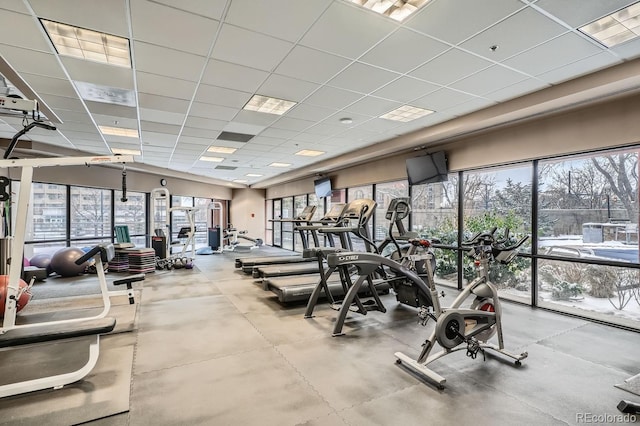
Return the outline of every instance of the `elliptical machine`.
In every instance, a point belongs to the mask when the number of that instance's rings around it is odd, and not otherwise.
[[[418,315],[423,326],[431,320],[435,321],[435,328],[423,344],[420,356],[415,360],[400,352],[396,352],[396,363],[405,365],[414,371],[434,381],[439,389],[443,389],[446,379],[426,366],[432,362],[453,352],[466,349],[466,355],[475,360],[479,352],[484,356],[487,349],[494,351],[515,360],[515,366],[520,366],[522,360],[528,356],[527,351],[518,355],[504,350],[503,335],[501,323],[502,313],[497,289],[488,279],[489,264],[495,261],[506,264],[514,259],[520,246],[527,240],[528,236],[523,237],[515,245],[505,246],[509,239],[507,228],[504,239],[499,240],[494,236],[496,228],[491,231],[477,234],[469,240],[462,243],[463,247],[468,249],[467,254],[474,259],[477,277],[467,285],[448,308],[441,308],[433,276],[430,251],[425,252],[424,264],[428,272],[420,275],[430,283],[432,306],[424,306],[419,309]],[[412,245],[430,246],[429,240],[411,240]],[[497,333],[498,345],[486,342]],[[436,342],[442,347],[442,351],[431,354]],[[462,306],[468,298],[474,298],[466,309]]]

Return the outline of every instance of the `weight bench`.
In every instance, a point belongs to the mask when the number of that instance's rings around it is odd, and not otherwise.
[[[19,327],[7,330],[4,334],[0,334],[0,351],[16,349],[30,345],[36,346],[54,342],[64,341],[86,336],[95,336],[89,345],[89,357],[85,365],[74,371],[66,373],[2,385],[0,387],[0,398],[49,388],[58,389],[66,385],[82,379],[95,367],[99,354],[99,339],[101,334],[110,333],[115,327],[117,321],[113,318],[99,318],[80,322],[46,323],[23,328]]]
[[[126,294],[129,299],[129,304],[135,304],[134,294],[132,286],[132,283],[140,281],[145,280],[145,274],[143,273],[129,276],[124,278],[114,280],[112,283],[113,285],[117,286],[126,284]]]

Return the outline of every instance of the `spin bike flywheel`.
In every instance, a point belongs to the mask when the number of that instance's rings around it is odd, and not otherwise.
[[[473,318],[465,318],[461,312],[452,309],[443,313],[438,319],[436,326],[436,339],[441,346],[446,349],[452,349],[460,344],[464,342],[464,337],[467,329],[471,329],[478,324]],[[487,298],[476,298],[469,308],[475,310],[479,310],[491,312],[495,312],[495,308],[491,299]],[[492,326],[474,336],[478,341],[486,341],[492,337],[496,331],[496,327],[494,323]]]
[[[495,312],[495,307],[492,298],[476,298],[469,308],[474,309],[491,312]],[[497,329],[495,323],[491,327],[475,336],[477,340],[482,341],[486,341],[493,337]]]

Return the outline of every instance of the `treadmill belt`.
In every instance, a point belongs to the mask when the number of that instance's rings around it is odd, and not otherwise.
[[[243,272],[248,274],[252,274],[253,268],[259,266],[263,265],[284,264],[289,264],[311,262],[318,260],[311,258],[302,258],[299,254],[296,256],[285,256],[268,258],[266,257],[262,258],[258,258],[257,257],[258,261],[248,262],[243,262],[242,268]]]
[[[257,266],[253,268],[253,278],[265,278],[283,276],[311,274],[318,274],[319,271],[317,263],[304,263],[300,264],[269,265]]]
[[[300,254],[295,252],[291,252],[291,254],[279,255],[271,256],[251,257],[235,258],[235,268],[241,268],[246,263],[253,263],[260,260],[265,261],[265,259],[284,258],[300,256]]]
[[[314,289],[317,285],[320,279],[319,274],[313,275],[305,275],[286,277],[279,277],[272,279],[265,279],[263,282],[264,288],[270,290],[277,295],[280,302],[284,303],[304,301],[308,301]],[[338,273],[332,274],[327,283],[330,291],[333,296],[339,298],[345,294]],[[376,287],[379,294],[388,294],[390,286],[387,282]],[[359,294],[368,294],[368,287],[363,286]],[[326,297],[322,291],[321,298]]]

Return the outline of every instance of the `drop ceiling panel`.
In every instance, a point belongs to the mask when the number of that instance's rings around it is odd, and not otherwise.
[[[170,98],[170,97],[154,95],[140,92],[138,100],[140,107],[143,108],[176,113],[186,113],[189,106],[189,101],[182,99]]]
[[[371,93],[387,83],[401,76],[395,73],[361,63],[355,62],[348,67],[327,83],[335,87],[356,91],[365,94]]]
[[[90,121],[90,115],[85,111],[73,111],[60,109],[56,109],[56,114],[64,121],[80,121],[78,122],[86,121]]]
[[[0,0],[0,9],[4,9],[25,14],[29,14],[29,12],[26,6],[21,2],[17,2],[14,0]]]
[[[137,71],[141,71],[179,79],[198,82],[203,68],[206,64],[207,59],[205,57],[157,46],[150,44],[136,41],[133,42],[135,66]]]
[[[132,129],[138,129],[138,120],[134,118],[127,118],[119,116],[112,116],[96,114],[92,114],[93,118],[97,125],[114,126]]]
[[[341,109],[363,97],[362,94],[342,89],[326,86],[322,86],[305,100],[305,103],[313,105],[335,109]]]
[[[59,22],[123,37],[129,37],[127,21],[126,1],[85,0],[78,2],[67,3],[55,2],[48,0],[29,0],[29,3],[38,16],[51,20]]]
[[[321,121],[331,115],[337,111],[331,109],[309,105],[305,103],[302,103],[295,106],[287,112],[287,117],[297,118],[306,120],[317,121]]]
[[[144,72],[136,72],[136,79],[138,92],[157,95],[180,99],[190,100],[193,96],[196,86],[196,82],[181,80]]]
[[[222,120],[232,120],[238,112],[238,109],[232,108],[216,105],[197,102],[192,102],[191,108],[189,112],[189,116],[192,116],[204,118],[214,118]]]
[[[142,131],[148,131],[160,133],[164,133],[174,135],[178,135],[181,127],[180,126],[172,125],[161,123],[145,121],[141,121],[140,125]]]
[[[567,33],[504,61],[504,64],[532,75],[538,75],[560,67],[570,63],[575,62],[603,51],[603,49],[573,33]],[[559,51],[566,51],[566,54],[560,55],[555,55]]]
[[[253,144],[260,144],[270,146],[277,146],[285,142],[285,139],[276,138],[272,137],[268,137],[263,135],[259,135],[252,139],[251,142]]]
[[[240,110],[234,118],[234,121],[247,124],[264,127],[268,126],[277,120],[280,116],[273,114],[261,113],[253,111],[245,110]]]
[[[296,46],[275,70],[276,73],[308,81],[319,83],[324,83],[350,64],[351,61],[337,56],[302,46]]]
[[[476,97],[446,88],[442,88],[437,91],[416,100],[412,102],[412,105],[435,111],[440,111],[471,100]]]
[[[304,132],[307,133],[325,136],[327,137],[339,134],[346,130],[342,127],[336,125],[321,123],[309,128]]]
[[[612,12],[623,8],[638,1],[636,0],[609,0],[605,1],[599,0],[565,0],[561,1],[547,0],[539,0],[534,6],[542,9],[558,17],[571,26],[576,28],[602,17]]]
[[[430,83],[407,76],[403,76],[398,79],[391,82],[373,93],[374,96],[405,103],[439,89],[441,86]]]
[[[375,46],[360,59],[359,61],[402,73],[408,72],[420,65],[432,59],[449,48],[450,46],[426,36],[410,30],[401,28]]]
[[[140,119],[148,121],[164,123],[169,124],[180,125],[184,122],[185,118],[185,113],[179,113],[163,111],[145,108],[139,108],[140,115]]]
[[[104,144],[102,137],[97,130],[90,132],[66,131],[64,133],[66,137],[72,141],[77,140],[91,141],[95,141],[97,146]]]
[[[204,84],[199,84],[194,100],[200,102],[208,103],[218,105],[234,108],[241,108],[248,102],[252,95],[253,94],[245,92]]]
[[[494,101],[505,101],[511,99],[524,93],[530,93],[550,86],[549,84],[534,78],[530,78],[508,86],[504,87],[484,95],[485,98],[488,98]],[[478,104],[481,106],[487,106],[487,102],[483,102]],[[463,111],[468,112],[464,108]]]
[[[35,50],[50,53],[51,49],[50,43],[42,37],[39,22],[30,16],[18,13],[7,11],[2,11],[3,22],[11,22],[11,25],[0,25],[0,39],[1,43],[16,47]]]
[[[307,128],[315,124],[315,121],[304,120],[287,117],[281,117],[271,126],[274,128],[296,131],[302,131]]]
[[[204,119],[199,117],[195,117],[189,116],[185,122],[185,128],[183,131],[187,130],[187,128],[191,128],[209,130],[222,130],[228,122],[222,120]],[[192,136],[197,136],[196,134]]]
[[[263,71],[235,64],[233,64],[211,59],[208,63],[202,78],[202,83],[253,93],[267,77],[269,74]]]
[[[636,58],[640,56],[639,52],[640,50],[640,39],[634,39],[614,47],[612,50],[615,54],[624,59],[632,59]]]
[[[301,40],[300,44],[353,59],[357,58],[367,51],[372,45],[381,40],[396,27],[395,22],[390,19],[345,2],[335,1],[314,24]],[[358,25],[352,24],[358,21]]]
[[[211,45],[219,23],[214,20],[198,15],[144,0],[131,0],[131,14],[133,33],[133,38],[136,40],[204,56],[208,54]],[[162,26],[162,31],[158,31],[158,25]],[[148,18],[153,15],[153,19]]]
[[[198,146],[201,149],[205,149],[212,144],[213,137],[209,137],[205,138],[201,137],[193,137],[184,135],[184,131],[179,139],[179,146],[183,145],[189,145],[194,147]]]
[[[271,74],[256,92],[263,95],[296,102],[300,102],[321,86],[305,81],[284,76],[275,74]]]
[[[195,14],[219,20],[221,19],[227,0],[153,0],[157,3],[164,4],[179,9],[191,12]]]
[[[316,134],[306,133],[308,132],[304,132],[298,134],[292,138],[291,137],[291,141],[298,142],[311,142],[316,143],[320,141],[325,138],[325,136]],[[257,143],[259,142],[254,142]]]
[[[352,112],[363,115],[367,115],[372,117],[381,115],[388,112],[397,109],[404,104],[371,96],[367,96],[349,106],[344,110],[347,112]]]
[[[89,101],[85,101],[85,103],[92,114],[104,115],[116,117],[130,118],[137,119],[137,112],[136,108],[109,104]]]
[[[129,68],[82,60],[74,58],[61,56],[61,60],[71,79],[75,81],[87,82],[105,86],[130,90],[134,90],[134,80],[132,70]]]
[[[539,78],[548,83],[554,84],[589,73],[591,71],[608,67],[621,62],[608,52],[604,52],[578,61],[537,76]]]
[[[293,42],[299,39],[307,29],[321,14],[331,2],[331,0],[306,0],[302,2],[298,0],[282,0],[275,2],[271,0],[234,0],[230,6],[226,19],[229,23]],[[295,15],[295,19],[290,18]]]
[[[519,72],[513,71],[500,65],[494,65],[456,82],[450,85],[450,87],[470,94],[480,96],[498,90],[506,85],[512,85],[528,78]]]
[[[217,40],[211,56],[212,58],[266,71],[272,71],[282,60],[293,47],[291,43],[241,28],[225,24],[222,28]]]
[[[569,30],[566,28],[531,8],[526,8],[507,20],[497,24],[460,45],[463,48],[496,61],[501,61],[553,38]],[[494,45],[499,46],[494,52],[489,49]],[[521,31],[524,27],[527,31]]]
[[[144,145],[149,145],[167,147],[173,148],[176,143],[177,138],[176,135],[160,133],[148,131],[142,131],[142,141]]]
[[[74,88],[70,82],[66,79],[51,78],[39,75],[23,73],[22,76],[37,93],[48,94],[71,98],[77,95]]]
[[[52,95],[47,95],[45,98],[47,105],[48,105],[55,110],[62,109],[72,111],[82,112],[86,111],[85,107],[79,99]]]
[[[466,0],[456,0],[454,8],[450,3],[441,1],[432,1],[415,15],[407,20],[407,26],[451,44],[457,44],[506,17],[524,6],[520,0],[492,0],[488,1]]]
[[[285,139],[289,139],[297,135],[299,133],[296,131],[286,130],[282,129],[271,128],[264,130],[260,135],[273,138]]]
[[[55,55],[51,53],[28,50],[11,46],[0,44],[0,51],[5,60],[17,71],[33,74],[45,75],[54,78],[66,78],[66,76],[61,68]]]
[[[491,62],[458,49],[451,49],[433,60],[411,72],[410,75],[436,84],[446,85],[490,66]]]

